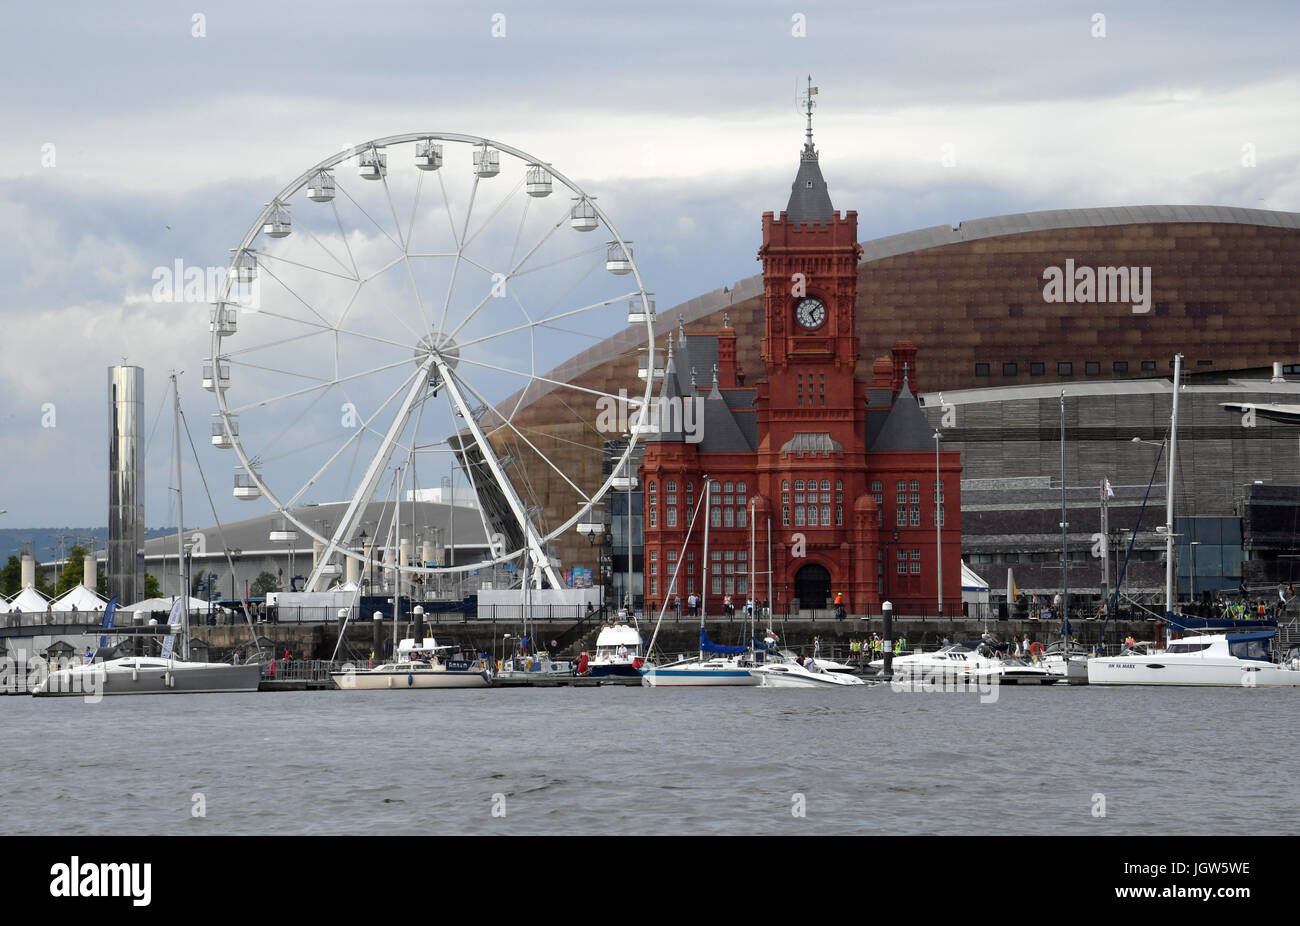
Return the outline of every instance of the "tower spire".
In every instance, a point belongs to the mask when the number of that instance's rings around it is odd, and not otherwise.
[[[807,119],[806,138],[803,154],[804,159],[814,159],[816,154],[813,142],[812,121],[813,110],[816,104],[813,98],[818,94],[818,88],[811,85],[811,75],[807,76],[807,90],[803,99]]]

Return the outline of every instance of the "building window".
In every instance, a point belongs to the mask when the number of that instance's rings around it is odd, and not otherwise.
[[[666,509],[666,526],[671,528],[677,526],[677,521],[678,509],[673,506],[668,506]]]
[[[1085,364],[1085,371],[1086,375],[1093,376],[1099,375],[1100,371],[1100,362],[1088,361]]]
[[[909,484],[909,500],[910,504],[917,505],[920,501],[920,497],[919,480],[911,480]]]
[[[804,509],[802,505],[796,505],[794,510],[795,518],[795,526],[805,526]]]
[[[693,511],[694,507],[694,487],[693,482],[686,482],[686,506],[688,511]]]
[[[1208,367],[1213,365],[1214,361],[1212,360],[1197,360],[1197,367]]]
[[[975,363],[975,377],[988,377],[990,374],[990,368],[988,363]]]
[[[1058,376],[1072,376],[1072,362],[1058,362]]]
[[[896,507],[896,527],[903,527],[907,526],[907,509],[905,505],[900,505]]]
[[[1128,361],[1115,361],[1113,364],[1113,373],[1128,373]]]
[[[807,525],[813,527],[818,526],[818,510],[815,504],[807,507]]]
[[[1030,362],[1030,374],[1033,376],[1040,376],[1045,374],[1045,366],[1044,362]]]
[[[918,548],[911,550],[911,573],[918,576],[921,572],[921,552]]]
[[[900,575],[906,575],[908,571],[908,554],[906,550],[901,549],[897,551],[897,573]]]
[[[1006,377],[1017,376],[1018,371],[1016,362],[1003,362],[1002,375]]]
[[[789,507],[784,505],[782,507],[782,522],[783,526],[790,526],[790,520]]]
[[[721,507],[712,507],[710,515],[710,522],[711,526],[716,527],[722,526],[722,511]]]
[[[1156,363],[1152,360],[1141,361],[1141,370],[1144,372],[1152,372],[1156,370]]]
[[[910,526],[915,527],[920,526],[920,507],[912,507],[910,510]]]
[[[735,527],[735,509],[732,507],[726,507],[722,509],[723,515],[723,527]]]
[[[830,505],[821,505],[821,519],[823,526],[830,526]]]
[[[657,508],[652,506],[647,509],[647,513],[649,522],[649,527],[653,528],[657,528]]]

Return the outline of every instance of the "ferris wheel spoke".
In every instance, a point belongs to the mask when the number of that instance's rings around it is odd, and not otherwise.
[[[347,265],[318,237],[312,232],[310,228],[304,227],[301,230],[327,254],[343,271],[346,278],[356,280],[357,276],[354,266],[350,272]]]
[[[452,214],[451,207],[445,184],[443,174],[440,170],[437,175],[442,196],[443,207],[442,212],[446,215],[451,236],[458,253],[461,248],[461,243],[460,238],[456,231],[455,224]]]
[[[469,364],[513,375],[536,382],[569,389],[587,394],[635,404],[640,404],[626,395],[622,397],[598,390],[548,378],[544,376],[532,374],[490,363],[483,361],[477,361],[461,356],[458,362],[462,364]]]
[[[397,436],[405,429],[412,408],[427,388],[428,377],[434,362],[434,355],[430,354],[404,382],[408,390],[400,407],[394,416],[387,433],[376,454],[371,460],[356,492],[350,501],[328,545],[328,549],[319,560],[308,581],[310,588],[319,579],[324,565],[330,561],[341,546],[351,542],[359,513],[370,500],[391,457]]]
[[[354,432],[326,461],[312,476],[302,488],[285,503],[287,507],[293,507],[303,496],[347,450],[355,442],[359,448],[359,438],[368,433],[372,433],[370,426],[399,395],[410,386],[411,377],[409,377],[398,386]],[[418,370],[412,376],[419,374]]]
[[[272,349],[317,336],[325,332],[322,328],[304,333],[279,339],[265,343],[221,352],[221,357],[225,360],[229,360],[235,357]]]
[[[328,392],[322,392],[317,395],[277,434],[266,443],[264,452],[260,456],[263,463],[282,458],[293,454],[304,448],[296,447],[287,453],[276,456],[267,456],[279,443],[289,433],[306,417]]]
[[[511,203],[513,195],[521,190],[523,186],[523,181],[521,178],[501,200],[493,211],[486,217],[473,234],[466,238],[461,249],[467,248],[481,234],[490,226],[495,218]]]
[[[564,223],[563,217],[561,221],[552,226],[550,230],[505,274],[503,282],[508,282],[516,277],[520,268],[545,244]],[[447,337],[453,338],[469,323],[488,300],[493,297],[493,293],[491,289],[487,294]],[[494,280],[494,288],[496,284]]]
[[[349,193],[344,185],[336,181],[336,189],[342,192],[353,204],[361,214],[365,216],[375,227],[380,233],[390,241],[399,252],[403,252],[404,248],[398,241],[394,240],[387,230],[375,220],[363,206]]]
[[[418,171],[416,189],[412,201],[411,212],[405,237],[407,246],[406,248],[409,258],[409,250],[413,237],[414,227],[422,192],[425,171]]]
[[[280,263],[298,267],[311,272],[355,282],[357,278],[346,273],[346,266],[343,273],[314,266],[273,253],[263,251],[257,253],[260,268],[267,273],[271,273],[267,261],[275,261]],[[283,281],[272,273],[273,278],[284,285]]]
[[[349,261],[351,264],[354,277],[359,281],[360,277],[360,273],[346,233],[343,227],[336,200],[331,200],[330,204],[340,236],[348,255]]]
[[[313,305],[296,292],[296,290],[283,280],[271,269],[263,265],[264,272],[283,287],[286,292],[318,318],[325,328],[333,328],[334,326],[319,313]]]
[[[393,202],[391,192],[386,175],[381,178],[387,204],[394,222],[394,229],[398,236],[401,251],[405,255],[407,252],[407,240],[402,236],[400,221],[397,216],[396,209]]]
[[[227,409],[228,414],[238,414],[255,408],[264,407],[312,393],[317,390],[331,388],[332,386],[380,373],[410,363],[410,357],[392,362],[370,369],[362,371],[302,389],[254,402],[231,409]]]
[[[488,341],[496,338],[526,330],[550,321],[556,321],[598,309],[607,307],[618,302],[629,300],[639,293],[633,292],[613,297],[553,316],[544,317],[528,324],[520,325],[467,341],[459,342],[459,347],[463,350],[468,347]]]
[[[591,502],[591,498],[569,478],[567,474],[557,466],[519,429],[508,418],[502,417],[503,426],[507,427],[528,445],[537,455],[541,459],[573,489],[584,502]],[[473,394],[478,401],[490,409],[492,405],[471,385],[458,375],[456,380],[466,389]]]

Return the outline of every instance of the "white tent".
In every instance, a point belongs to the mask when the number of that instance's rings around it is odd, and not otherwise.
[[[56,612],[86,611],[93,612],[97,611],[102,612],[108,603],[96,593],[82,583],[51,602],[50,609]]]
[[[0,596],[0,614],[9,613],[9,606],[6,600],[3,596]]]
[[[962,600],[967,603],[988,606],[990,598],[990,585],[970,568],[964,561],[962,567]]]
[[[8,609],[12,612],[46,612],[49,602],[47,598],[31,586],[26,586],[8,603]]]
[[[156,612],[163,612],[169,614],[178,596],[168,596],[146,599],[129,606],[119,608],[119,610],[145,614]],[[189,610],[191,614],[202,612],[206,612],[209,606],[208,602],[191,597],[189,601]]]

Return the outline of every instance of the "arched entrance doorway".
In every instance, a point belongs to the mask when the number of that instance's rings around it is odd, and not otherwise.
[[[795,597],[799,600],[801,609],[825,608],[831,595],[831,576],[826,568],[816,563],[808,563],[799,570],[794,577]]]

